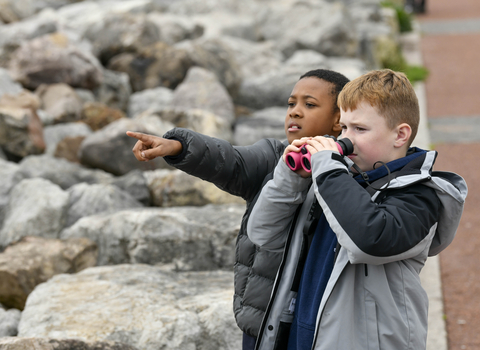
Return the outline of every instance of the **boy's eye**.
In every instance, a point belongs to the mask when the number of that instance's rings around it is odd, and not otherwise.
[[[289,102],[287,103],[288,107],[292,107],[296,104],[293,102]]]
[[[306,103],[306,106],[310,108],[315,107],[315,105],[311,103]]]

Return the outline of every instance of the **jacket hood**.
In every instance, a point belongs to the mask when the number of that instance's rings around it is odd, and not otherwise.
[[[436,192],[441,204],[439,219],[435,235],[432,242],[428,255],[433,256],[438,254],[446,248],[452,241],[455,236],[459,224],[468,190],[465,180],[459,175],[452,172],[437,171],[433,171],[433,166],[437,155],[437,151],[426,151],[416,148],[412,149],[413,154],[419,154],[402,168],[388,186],[390,188],[399,188],[419,182],[426,186],[433,188]]]

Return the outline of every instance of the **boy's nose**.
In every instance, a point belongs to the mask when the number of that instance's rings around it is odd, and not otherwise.
[[[302,117],[301,110],[296,106],[297,107],[292,108],[289,114],[290,116],[290,117],[294,118],[298,118]]]

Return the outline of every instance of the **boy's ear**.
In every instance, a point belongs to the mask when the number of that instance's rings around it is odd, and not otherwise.
[[[335,114],[334,119],[334,123],[332,128],[332,132],[333,131],[339,134],[342,130],[342,128],[339,122],[340,122],[340,111],[337,111]]]
[[[396,136],[394,146],[397,148],[399,148],[406,144],[409,140],[412,133],[411,126],[406,123],[401,123],[403,124],[399,124],[396,128]]]

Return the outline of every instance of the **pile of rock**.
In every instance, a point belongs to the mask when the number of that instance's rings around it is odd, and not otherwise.
[[[225,193],[212,185],[169,167],[163,159],[138,163],[131,151],[135,141],[124,134],[128,129],[160,136],[173,127],[184,127],[240,145],[250,144],[264,137],[284,138],[285,105],[294,84],[305,71],[318,68],[333,69],[353,78],[372,68],[378,68],[383,44],[396,44],[398,31],[394,15],[379,5],[380,0],[278,0],[211,0],[143,0],[101,1],[55,0],[29,1],[8,0],[0,1],[0,338],[0,349],[34,348],[39,349],[75,348],[90,349],[240,349],[241,335],[232,316],[234,246],[244,208],[243,200]]]

